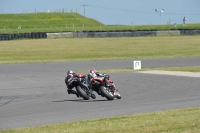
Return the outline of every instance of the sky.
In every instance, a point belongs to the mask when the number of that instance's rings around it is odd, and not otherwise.
[[[65,12],[77,12],[85,17],[92,18],[106,25],[117,25],[115,24],[124,25],[139,25],[160,24],[166,24],[170,22],[170,24],[178,23],[177,24],[183,23],[183,17],[185,16],[187,19],[187,23],[200,23],[200,0],[97,0],[39,0],[0,0],[0,14],[13,13],[23,13],[46,12],[51,12],[60,11],[64,9]],[[164,8],[164,12],[160,11]],[[157,9],[157,12],[154,10]]]

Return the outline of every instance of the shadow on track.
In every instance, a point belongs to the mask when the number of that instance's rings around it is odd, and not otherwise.
[[[109,100],[104,99],[106,100],[86,100],[80,99],[76,99],[74,100],[66,100],[54,101],[51,102],[96,102],[109,101]]]

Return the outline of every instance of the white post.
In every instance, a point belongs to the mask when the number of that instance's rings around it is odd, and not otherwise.
[[[141,61],[139,60],[135,60],[137,61],[133,61],[133,69],[136,70],[140,70],[141,68]]]

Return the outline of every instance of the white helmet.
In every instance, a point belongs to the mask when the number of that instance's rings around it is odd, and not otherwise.
[[[70,69],[67,73],[68,76],[68,74],[72,74],[75,73],[71,70]]]

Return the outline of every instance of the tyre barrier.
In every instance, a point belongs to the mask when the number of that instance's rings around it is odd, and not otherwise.
[[[104,37],[102,38],[109,37],[127,37],[142,36],[156,36],[156,31],[114,31],[110,32],[74,32],[74,38],[79,38],[90,37],[94,38],[92,37]]]
[[[43,32],[39,32],[37,33],[26,33],[12,34],[0,34],[0,41],[12,40],[21,39],[38,39],[47,38],[47,33]]]
[[[1,41],[5,40],[3,39],[3,35],[0,35],[0,41]]]
[[[156,31],[132,31],[131,34],[132,37],[145,36],[156,36]]]
[[[94,35],[94,37],[107,37],[107,32],[95,32]]]
[[[24,38],[25,34],[24,36],[24,33],[20,33],[19,36],[20,34],[20,38]]]
[[[130,37],[145,36],[149,36],[168,35],[193,35],[200,34],[200,29],[196,29],[198,30],[176,30],[158,31],[113,31],[109,32],[99,31],[91,31],[75,32],[71,32],[53,33],[40,32],[32,33],[28,33],[10,34],[0,34],[0,41],[4,41],[20,39],[29,38],[27,39],[32,39],[51,38],[88,38],[88,37],[92,38],[96,38],[116,37]]]
[[[35,33],[31,33],[31,38],[34,39],[35,39]]]
[[[156,36],[156,31],[120,31],[104,32],[93,32],[89,31],[91,32],[74,32],[73,34],[74,38],[83,38],[92,37],[90,38],[97,37],[103,38],[108,37],[127,37],[142,36]]]
[[[74,32],[73,35],[74,38],[87,38],[88,36],[87,32]]]
[[[24,36],[24,38],[29,38],[27,33],[25,33]]]
[[[180,31],[178,30],[169,30],[165,31],[156,31],[156,35],[158,36],[169,35],[180,35]]]
[[[200,29],[198,30],[180,30],[180,34],[183,35],[193,35],[200,34]]]
[[[9,40],[9,36],[7,34],[3,34],[2,36],[1,34],[1,40],[5,41]]]
[[[18,39],[18,34],[13,34],[14,38],[14,39]]]

